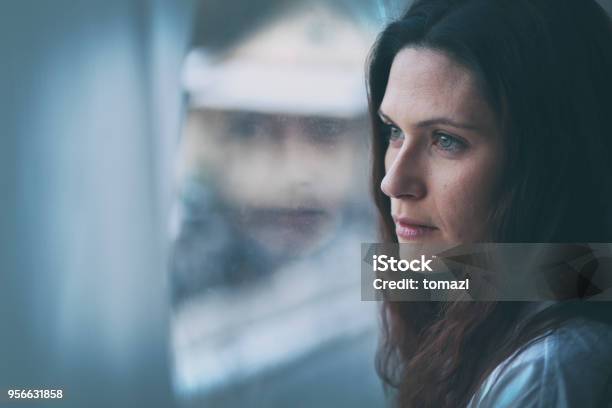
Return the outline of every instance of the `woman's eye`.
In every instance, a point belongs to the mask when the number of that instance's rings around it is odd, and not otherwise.
[[[434,144],[439,148],[444,151],[453,153],[457,153],[461,151],[467,147],[466,143],[456,137],[443,133],[436,133],[434,139]]]
[[[393,125],[386,125],[386,133],[389,143],[393,145],[401,145],[401,144],[403,140],[403,134],[401,130],[397,127]]]

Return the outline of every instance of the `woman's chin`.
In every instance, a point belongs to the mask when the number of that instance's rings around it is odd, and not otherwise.
[[[402,244],[425,243],[443,243],[444,241],[442,235],[439,230],[435,229],[428,229],[424,231],[419,231],[419,233],[403,233],[399,231],[396,231],[396,235],[398,243]]]

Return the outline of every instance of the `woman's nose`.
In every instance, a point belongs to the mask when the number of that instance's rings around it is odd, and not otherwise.
[[[387,159],[390,163],[388,163],[386,173],[381,183],[381,189],[383,193],[391,198],[401,198],[418,199],[423,198],[426,194],[426,187],[424,178],[423,163],[418,153],[418,146],[407,146],[405,142],[402,147],[395,156]]]

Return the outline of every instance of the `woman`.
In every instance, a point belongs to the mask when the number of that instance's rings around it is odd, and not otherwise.
[[[609,17],[593,0],[425,0],[416,2],[401,19],[389,25],[381,34],[370,56],[368,79],[370,113],[373,126],[373,188],[384,242],[612,242],[612,122],[612,45],[612,28]],[[383,340],[377,364],[384,381],[397,389],[396,402],[403,407],[607,406],[612,400],[612,310],[609,303],[566,301],[549,305],[513,302],[383,302]]]

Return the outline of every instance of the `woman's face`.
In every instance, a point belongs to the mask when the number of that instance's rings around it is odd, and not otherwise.
[[[475,78],[470,71],[440,52],[423,48],[405,48],[397,54],[391,68],[387,87],[379,112],[389,143],[385,156],[386,173],[380,188],[391,200],[391,209],[399,242],[430,242],[459,243],[485,241],[489,232],[487,217],[494,204],[496,188],[503,164],[502,136],[494,114],[480,92]]]
[[[284,256],[303,255],[319,248],[334,236],[341,218],[342,208],[353,192],[356,179],[354,158],[358,151],[357,135],[363,127],[360,120],[309,116],[296,116],[220,110],[193,110],[187,117],[183,139],[185,159],[184,177],[201,174],[207,175],[208,184],[222,201],[225,213],[245,237],[249,237],[270,254]]]

